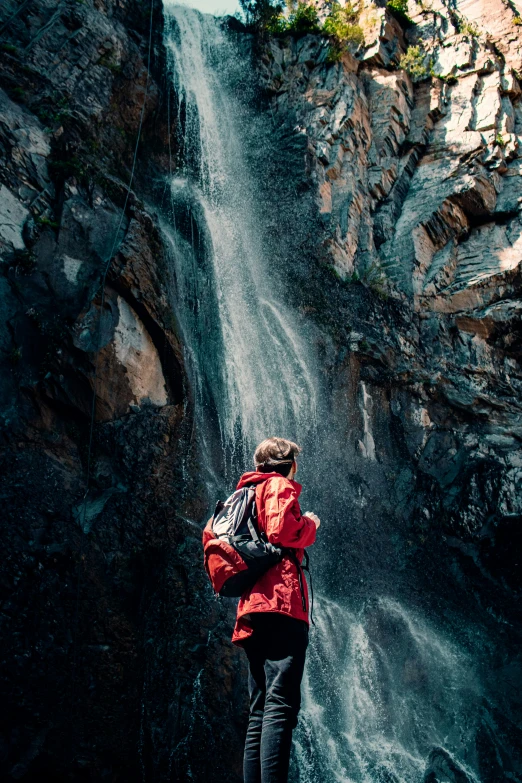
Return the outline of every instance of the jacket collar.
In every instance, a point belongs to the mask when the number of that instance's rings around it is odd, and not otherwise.
[[[259,484],[271,478],[276,478],[291,485],[299,496],[303,487],[298,482],[286,478],[275,472],[268,473],[264,473],[256,471],[252,471],[243,474],[240,479],[237,485],[237,490],[249,484]]]

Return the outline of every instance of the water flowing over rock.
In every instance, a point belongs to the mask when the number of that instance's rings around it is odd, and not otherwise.
[[[410,0],[405,18],[381,2],[360,4],[365,44],[336,60],[324,35],[257,37],[235,20],[209,17],[170,2],[10,0],[0,10],[0,303],[0,494],[4,555],[0,569],[2,636],[0,770],[6,780],[240,781],[246,711],[244,659],[229,643],[233,607],[215,602],[201,567],[200,529],[211,504],[230,489],[259,438],[276,433],[302,441],[303,503],[322,515],[321,537],[312,553],[317,603],[292,766],[293,783],[495,783],[522,780],[520,562],[522,506],[520,153],[522,28],[517,4],[496,0]],[[399,61],[418,46],[424,73],[412,80]]]

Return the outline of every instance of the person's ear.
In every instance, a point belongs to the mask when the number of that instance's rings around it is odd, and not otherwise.
[[[297,472],[298,466],[297,467],[297,462],[294,460],[293,464],[292,468],[293,466],[294,476]]]

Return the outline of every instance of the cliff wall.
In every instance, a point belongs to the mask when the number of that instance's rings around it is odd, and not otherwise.
[[[415,481],[427,481],[431,488],[418,504],[416,513],[479,549],[504,531],[515,535],[520,513],[520,383],[520,239],[522,228],[519,210],[520,101],[519,68],[521,37],[517,11],[505,4],[411,4],[407,10],[413,22],[404,27],[384,8],[366,6],[360,18],[367,44],[332,65],[328,41],[319,36],[273,38],[262,51],[260,68],[278,143],[301,178],[294,198],[301,207],[278,208],[282,223],[295,221],[294,268],[302,310],[317,320],[332,340],[324,359],[342,398],[347,397],[347,450],[369,462],[390,459],[392,421],[399,427],[399,447],[416,468],[411,491],[416,495]],[[397,65],[412,46],[422,53],[423,72],[414,79]],[[517,569],[507,559],[502,562],[503,578]]]
[[[482,781],[494,781],[521,774],[519,704],[514,688],[522,670],[518,647],[520,620],[521,419],[520,396],[521,181],[520,176],[520,18],[515,4],[468,2],[408,3],[408,20],[396,18],[384,5],[365,4],[360,19],[366,43],[333,63],[329,41],[319,35],[271,38],[260,53],[259,66],[274,140],[272,187],[277,194],[273,226],[292,263],[288,288],[302,314],[318,323],[325,374],[331,382],[333,406],[325,440],[338,440],[339,465],[331,467],[327,478],[350,488],[352,501],[333,527],[325,525],[318,546],[320,588],[341,599],[364,602],[372,594],[394,593],[432,618],[467,650],[475,661],[483,687],[474,753]],[[436,751],[425,779],[458,780],[439,771]],[[413,58],[420,67],[411,75],[400,66]],[[293,179],[287,190],[278,181],[278,170]],[[269,185],[261,196],[269,203]]]
[[[176,161],[176,106],[165,76],[160,3],[152,5],[152,39],[149,12],[138,2],[10,1],[1,10],[0,227],[0,371],[2,541],[2,714],[0,730],[0,765],[8,779],[108,780],[239,779],[244,709],[244,670],[228,641],[230,618],[212,598],[200,566],[199,526],[207,501],[197,478],[191,398],[176,321],[176,292],[154,210]],[[360,19],[366,45],[332,63],[327,39],[317,36],[271,38],[254,52],[260,79],[259,113],[271,123],[267,148],[251,151],[264,159],[267,175],[258,185],[281,257],[290,259],[289,293],[303,318],[315,321],[325,377],[333,395],[332,434],[342,445],[343,462],[332,476],[349,487],[353,501],[341,556],[328,560],[331,594],[361,596],[410,572],[409,598],[420,605],[428,594],[434,615],[470,618],[481,631],[482,676],[488,691],[480,706],[478,749],[483,783],[521,775],[518,681],[522,670],[519,641],[521,479],[520,356],[520,112],[521,34],[515,2],[408,3],[409,24],[381,6],[366,4]],[[399,67],[402,54],[418,45],[422,71],[415,81]],[[338,550],[338,530],[324,526],[321,556]],[[375,561],[373,585],[360,582],[357,558]],[[452,780],[440,757],[433,757],[430,780]],[[95,376],[97,396],[93,445],[88,472],[91,409]],[[143,121],[132,185],[128,192],[143,107]],[[472,647],[477,637],[470,631],[462,643]]]
[[[155,187],[162,189],[169,166],[169,100],[163,59],[161,3],[39,1],[1,4],[0,174],[0,421],[2,450],[0,460],[2,631],[0,763],[4,780],[108,780],[167,780],[183,774],[226,776],[222,766],[239,765],[241,712],[232,716],[229,695],[240,689],[237,655],[233,660],[222,610],[212,601],[202,568],[199,535],[188,519],[201,517],[205,494],[189,492],[185,475],[191,471],[192,405],[184,368],[167,263],[155,216],[145,202]],[[207,712],[230,717],[223,735],[235,749],[227,759],[210,756],[213,741],[207,722],[193,710],[199,687]],[[88,461],[94,385],[97,393],[91,457]],[[189,741],[197,736],[199,752]]]

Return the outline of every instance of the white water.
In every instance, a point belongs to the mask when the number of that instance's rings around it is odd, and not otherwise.
[[[166,38],[170,69],[178,101],[178,133],[175,147],[182,145],[180,160],[169,184],[173,218],[162,225],[172,251],[176,309],[196,398],[196,425],[205,447],[208,432],[217,422],[224,454],[234,470],[249,462],[254,445],[266,436],[278,434],[298,440],[313,439],[319,410],[324,410],[321,377],[304,323],[287,306],[278,268],[267,255],[267,231],[253,173],[246,158],[246,144],[252,144],[251,118],[242,95],[241,71],[249,71],[249,60],[240,57],[216,20],[165,0]],[[303,711],[295,737],[294,777],[301,783],[422,783],[429,753],[436,746],[448,751],[471,781],[475,762],[472,756],[477,725],[479,693],[469,661],[431,625],[394,600],[375,599],[357,612],[322,598],[316,610],[317,626],[313,631],[304,685]],[[370,424],[371,400],[363,384],[361,403],[365,433],[360,445],[369,465],[377,462]],[[341,480],[331,486],[330,511],[344,525],[343,515],[355,504]],[[370,584],[374,562],[362,564]],[[336,454],[321,455],[322,463]]]
[[[191,201],[192,219],[197,225],[197,230],[203,237],[204,275],[186,236],[185,243],[169,229],[180,293],[192,302],[192,311],[181,318],[185,341],[197,365],[195,376],[204,374],[216,409],[224,447],[233,452],[241,442],[244,459],[249,458],[256,443],[272,434],[301,440],[315,425],[317,405],[317,386],[308,347],[301,335],[302,328],[285,304],[285,296],[277,286],[277,270],[272,269],[259,227],[262,223],[262,208],[256,201],[256,184],[244,160],[245,109],[229,83],[241,78],[240,69],[245,67],[215,18],[166,1],[164,5],[167,24],[166,38],[180,114],[184,119],[182,176],[173,177],[171,185],[175,213],[183,199]],[[202,320],[207,319],[205,331],[197,341],[193,337],[200,329]],[[210,353],[205,342],[209,337],[214,347]]]
[[[481,691],[468,658],[425,621],[392,599],[375,600],[357,615],[334,602],[322,599],[318,602],[317,627],[312,634],[303,691],[303,709],[295,740],[299,783],[422,783],[428,756],[433,747],[441,748],[459,760],[459,765],[470,781],[475,779],[473,771],[477,760],[473,757],[474,739],[478,725]]]

